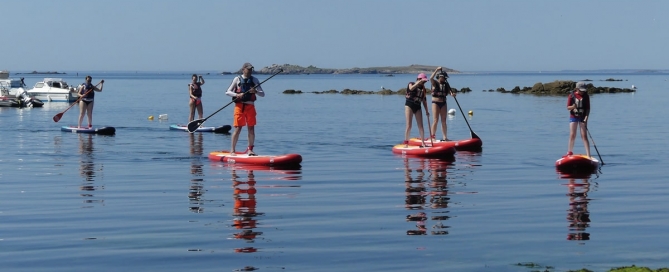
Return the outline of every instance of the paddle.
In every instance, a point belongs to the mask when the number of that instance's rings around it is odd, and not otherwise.
[[[79,96],[79,98],[66,109],[64,111],[57,114],[53,117],[54,122],[59,122],[59,121],[62,117],[64,113],[75,105],[78,104],[81,99],[85,96],[92,91],[94,91],[95,88],[94,88]],[[96,87],[101,84],[104,83],[104,80],[100,80],[102,81],[94,86],[95,87]]]
[[[480,139],[480,137],[474,133],[465,116],[463,111],[462,110],[456,97],[454,95],[453,97],[457,104],[466,122],[468,127],[469,127],[471,133],[471,137]]]
[[[602,166],[603,165],[606,163],[604,163],[600,154],[596,146],[595,142],[590,133],[588,127],[587,129],[587,125],[585,126],[586,130],[592,141],[599,158]]]
[[[432,136],[431,128],[431,124],[429,116],[429,110],[426,106],[426,117],[427,121],[426,121],[428,128],[429,136],[431,144],[431,146],[434,146],[434,144]],[[426,93],[425,96],[423,99],[426,99]],[[436,132],[435,133],[436,135]]]
[[[225,108],[236,101],[239,98],[236,98],[227,104],[210,115],[203,119],[194,120],[188,123],[187,128],[190,133],[192,133],[196,131],[205,121]],[[280,70],[261,82],[252,88],[256,88],[268,80],[280,73],[284,71],[281,68]],[[245,93],[249,91],[246,91],[242,93]]]

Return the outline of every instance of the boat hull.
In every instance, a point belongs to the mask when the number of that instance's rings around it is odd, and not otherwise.
[[[392,153],[398,154],[404,156],[422,157],[429,158],[442,158],[453,157],[456,151],[455,146],[429,146],[425,147],[415,146],[410,145],[406,146],[406,148],[404,144],[400,144],[393,146]]]
[[[296,165],[301,163],[302,159],[301,155],[297,154],[271,155],[264,155],[250,156],[244,153],[237,152],[233,155],[228,151],[211,151],[208,157],[211,161],[218,161],[222,162],[240,164],[263,165]]]
[[[75,126],[62,126],[60,131],[75,133],[97,134],[104,135],[114,135],[115,133],[115,128],[113,127],[103,127],[83,128],[79,128]]]
[[[565,156],[557,160],[555,164],[556,168],[559,172],[566,173],[589,173],[593,172],[598,168],[600,163],[597,159],[589,157],[585,155],[581,154],[576,154],[574,155]]]
[[[229,125],[223,125],[225,126],[215,127],[199,127],[199,128],[194,131],[196,132],[206,132],[223,133],[227,134],[231,130],[231,126]],[[188,131],[188,129],[187,125],[175,124],[171,125],[170,126],[170,130]]]
[[[469,138],[471,139],[456,140],[452,141],[432,140],[425,140],[426,145],[443,146],[453,146],[456,150],[461,151],[481,151],[482,147],[482,140],[479,138]],[[422,145],[420,138],[411,138],[409,141],[409,145],[419,146]]]

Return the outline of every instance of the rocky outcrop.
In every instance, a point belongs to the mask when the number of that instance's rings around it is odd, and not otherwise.
[[[296,65],[286,64],[281,65],[273,64],[273,65],[265,67],[254,72],[257,74],[273,74],[283,69],[283,74],[377,74],[389,76],[395,74],[432,73],[438,66],[420,65],[398,66],[359,68],[358,67],[343,69],[338,69],[320,68],[313,66],[304,67]],[[460,73],[459,71],[448,68],[444,68],[442,69],[448,73]],[[224,72],[221,74],[233,74],[229,72]],[[241,74],[241,69],[235,72]]]
[[[406,88],[399,89],[398,91],[393,91],[389,89],[384,89],[380,91],[374,91],[354,90],[346,88],[340,92],[336,90],[318,91],[310,92],[316,94],[369,94],[392,95],[406,95]],[[300,90],[289,89],[282,92],[285,94],[298,94],[305,93]],[[467,87],[459,89],[452,88],[452,92],[459,92],[461,93],[473,91]]]
[[[506,90],[503,88],[498,88],[495,90],[488,90],[489,92],[516,93],[536,94],[557,95],[563,95],[569,93],[575,89],[576,82],[572,81],[561,81],[557,80],[549,83],[542,83],[540,82],[536,83],[531,87],[526,87],[520,88],[518,85],[511,90]],[[588,93],[590,94],[605,93],[624,93],[635,92],[634,89],[625,88],[605,87],[595,86],[590,83],[586,84]]]

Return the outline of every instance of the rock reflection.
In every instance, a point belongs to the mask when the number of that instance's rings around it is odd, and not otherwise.
[[[428,220],[435,221],[429,233],[433,235],[446,235],[448,226],[443,223],[451,217],[446,215],[449,211],[446,210],[449,204],[447,174],[449,169],[454,162],[450,161],[437,159],[413,158],[404,158],[405,188],[405,209],[415,212],[406,216],[406,221],[415,224],[415,229],[407,230],[407,235],[428,235]],[[432,211],[432,216],[428,217],[427,210]]]
[[[79,172],[84,180],[80,188],[82,192],[80,195],[85,198],[84,203],[85,205],[81,208],[93,208],[92,204],[97,203],[104,205],[104,200],[100,199],[95,199],[94,191],[104,189],[104,185],[100,186],[95,185],[96,173],[100,172],[101,173],[103,169],[103,165],[101,163],[99,168],[96,168],[95,159],[94,155],[95,151],[93,140],[94,135],[88,134],[79,134],[79,152],[81,156]]]
[[[204,202],[202,197],[206,190],[204,189],[203,168],[202,156],[203,152],[203,138],[202,133],[189,133],[191,162],[190,172],[192,176],[190,183],[188,198],[189,198],[189,211],[196,213],[200,213],[204,212]]]

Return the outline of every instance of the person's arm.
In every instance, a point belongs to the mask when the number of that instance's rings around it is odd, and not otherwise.
[[[231,84],[228,89],[227,89],[225,94],[228,96],[232,97],[236,97],[238,95],[235,93],[235,89],[237,88],[239,77],[235,77],[231,83]]]
[[[101,80],[99,84],[100,86],[100,88],[97,88],[97,86],[94,86],[94,90],[100,92],[102,91],[104,84],[104,80]]]
[[[570,111],[574,110],[576,106],[575,104],[572,104],[572,94],[569,94],[568,97],[567,105],[567,109]]]
[[[200,82],[200,85],[204,85],[205,83],[204,79],[200,74],[199,78]]]
[[[432,90],[434,90],[434,86],[437,84],[438,84],[436,79],[435,78],[437,74],[437,72],[441,70],[443,68],[438,66],[432,74],[430,78],[430,82],[432,86]]]
[[[196,98],[193,94],[192,83],[189,83],[188,85],[189,97],[192,99],[196,99]]]
[[[256,87],[251,89],[250,91],[255,90],[255,93],[257,96],[264,97],[265,95],[264,91],[260,85],[259,87],[259,80],[255,77],[253,77],[253,82]]]

